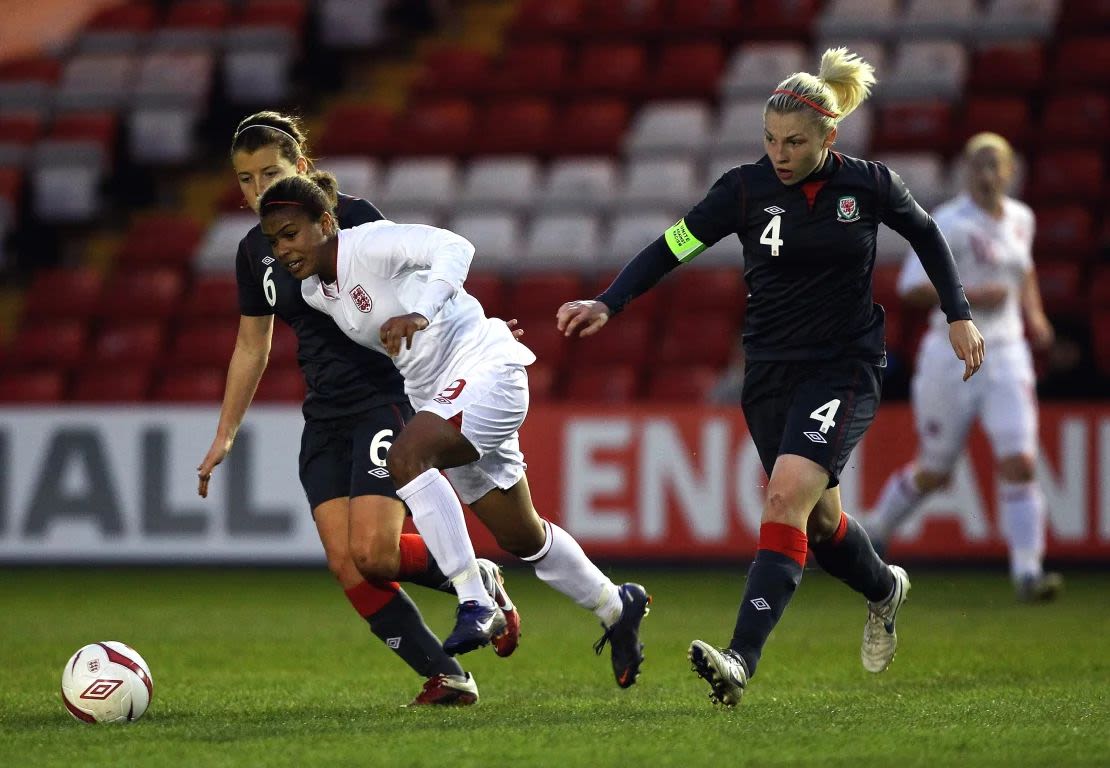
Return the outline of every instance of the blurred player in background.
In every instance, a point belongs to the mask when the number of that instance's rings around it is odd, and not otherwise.
[[[945,317],[939,310],[931,314],[929,330],[921,342],[911,389],[918,441],[917,459],[888,478],[868,528],[877,547],[883,548],[901,523],[910,517],[928,495],[948,484],[974,422],[978,419],[990,439],[997,464],[1001,525],[1009,547],[1011,574],[1019,601],[1054,600],[1063,585],[1059,574],[1043,572],[1046,526],[1045,501],[1035,478],[1038,420],[1034,370],[1026,330],[1033,345],[1041,349],[1053,343],[1054,329],[1044,313],[1032,258],[1035,221],[1031,208],[1006,194],[1015,174],[1015,157],[1009,142],[995,133],[981,133],[969,139],[964,151],[967,191],[937,209],[935,219],[950,244],[978,323],[992,351],[979,376],[968,386],[956,387],[961,371],[945,350]],[[913,253],[907,256],[898,286],[907,302],[923,308],[937,303],[937,294]]]
[[[463,289],[475,248],[453,232],[426,226],[376,222],[343,231],[336,228],[329,177],[282,179],[267,190],[261,201],[261,227],[279,261],[300,281],[307,305],[327,313],[352,340],[394,358],[416,413],[389,451],[388,467],[418,529],[458,592],[457,624],[443,646],[448,653],[460,654],[486,644],[504,620],[482,583],[459,500],[467,504],[495,536],[499,545],[534,567],[538,577],[599,617],[606,631],[594,648],[598,653],[610,643],[614,675],[622,688],[634,685],[643,658],[638,628],[651,600],[642,586],[628,583],[618,587],[595,566],[570,534],[538,515],[531,498],[517,435],[530,405],[526,367],[536,359],[528,347],[516,342],[502,321],[486,318],[481,304]]]
[[[885,363],[884,310],[871,299],[878,223],[885,222],[912,243],[940,297],[952,349],[964,363],[963,378],[973,375],[982,362],[983,341],[973,323],[952,257],[939,229],[913,199],[898,176],[880,164],[832,153],[838,123],[866,97],[875,79],[870,65],[841,47],[824,52],[818,77],[799,72],[778,85],[767,101],[764,116],[764,158],[727,171],[685,217],[637,255],[596,300],[568,302],[557,311],[557,327],[566,334],[587,336],[600,331],[608,319],[674,269],[730,234],[740,235],[749,297],[743,337],[747,361],[741,399],[746,421],[769,479],[755,559],[749,571],[733,635],[726,649],[696,639],[688,650],[695,671],[711,685],[710,699],[731,706],[739,702],[769,637],[799,584],[809,551],[829,573],[866,597],[868,609],[861,650],[862,665],[871,673],[886,670],[896,651],[895,617],[911,585],[903,569],[882,562],[861,526],[843,511],[837,483],[850,452],[874,418],[880,396],[880,372]]]
[[[305,305],[298,282],[279,266],[257,225],[240,242],[236,262],[241,317],[237,342],[229,365],[225,393],[215,439],[198,469],[200,495],[205,497],[212,472],[228,453],[267,365],[275,314],[292,327],[298,337],[298,361],[307,387],[300,455],[300,476],[330,568],[357,612],[368,622],[372,631],[427,681],[415,703],[470,704],[479,696],[472,677],[447,655],[396,578],[449,592],[452,588],[418,534],[401,534],[405,513],[385,467],[387,449],[412,414],[399,372],[388,357],[350,342],[326,316]],[[244,119],[235,131],[230,158],[247,205],[257,212],[261,194],[278,179],[312,173],[304,136],[297,119],[273,112],[261,112]],[[511,620],[494,645],[500,656],[513,652],[519,635],[519,618],[501,585],[498,566],[486,560],[481,564],[485,587],[501,601]],[[370,202],[340,195],[337,202],[339,226],[352,226],[384,218]]]

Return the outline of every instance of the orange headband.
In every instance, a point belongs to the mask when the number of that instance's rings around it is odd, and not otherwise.
[[[777,89],[772,92],[772,95],[781,94],[788,95],[812,108],[816,111],[831,118],[837,118],[839,114],[826,109],[812,100],[793,91],[785,89]]]

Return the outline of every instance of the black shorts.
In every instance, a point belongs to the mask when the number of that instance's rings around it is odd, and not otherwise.
[[[307,421],[303,430],[299,460],[299,476],[311,509],[334,498],[374,495],[396,498],[396,489],[384,464],[386,453],[404,425],[414,415],[411,406],[407,402],[380,406],[356,418]]]
[[[880,400],[881,388],[880,366],[856,359],[827,361],[749,361],[746,366],[741,402],[750,433],[769,478],[778,455],[789,454],[804,456],[829,471],[829,488],[836,486],[849,455],[873,420]]]

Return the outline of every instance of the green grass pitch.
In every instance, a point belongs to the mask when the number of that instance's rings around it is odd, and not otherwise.
[[[875,677],[860,668],[858,648],[865,612],[861,598],[812,568],[770,642],[741,708],[714,709],[684,656],[690,639],[727,640],[742,582],[741,569],[704,571],[611,569],[614,580],[642,580],[656,600],[643,628],[647,657],[640,683],[628,691],[615,687],[607,657],[590,651],[600,632],[595,620],[521,570],[507,570],[508,586],[521,607],[525,634],[517,654],[503,661],[486,648],[462,658],[479,683],[481,703],[466,709],[403,709],[422,683],[370,635],[326,573],[311,570],[17,569],[0,571],[0,766],[346,766],[682,766],[1110,766],[1110,573],[1069,573],[1064,600],[1054,605],[1016,606],[1004,574],[910,570],[914,590],[899,619],[900,650],[890,670]],[[133,644],[151,665],[156,694],[145,719],[128,726],[89,726],[70,719],[58,697],[60,670],[70,654],[84,643],[109,639]],[[410,591],[440,636],[450,627],[453,599],[413,586]]]

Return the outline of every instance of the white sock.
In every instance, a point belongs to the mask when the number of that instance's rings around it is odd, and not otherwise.
[[[605,626],[610,626],[619,619],[622,609],[619,592],[615,584],[590,561],[573,537],[555,524],[544,520],[546,534],[545,541],[538,553],[521,559],[532,564],[539,578],[569,597],[580,606],[594,612]]]
[[[1042,564],[1045,547],[1046,519],[1043,496],[1035,482],[1015,483],[999,482],[1000,509],[1003,533],[1009,545],[1011,576],[1016,581],[1026,577],[1039,578],[1042,574]]]
[[[868,523],[867,528],[869,535],[873,538],[883,542],[888,542],[891,536],[900,525],[911,516],[925,495],[918,489],[914,479],[915,469],[913,465],[905,465],[889,477],[884,486],[875,510]]]
[[[456,590],[459,602],[474,600],[483,605],[493,605],[493,601],[486,590],[479,572],[472,543],[469,537],[461,505],[449,482],[438,470],[433,468],[426,471],[398,490],[398,496],[411,510],[414,524],[422,536],[427,547],[445,575],[450,579]]]

